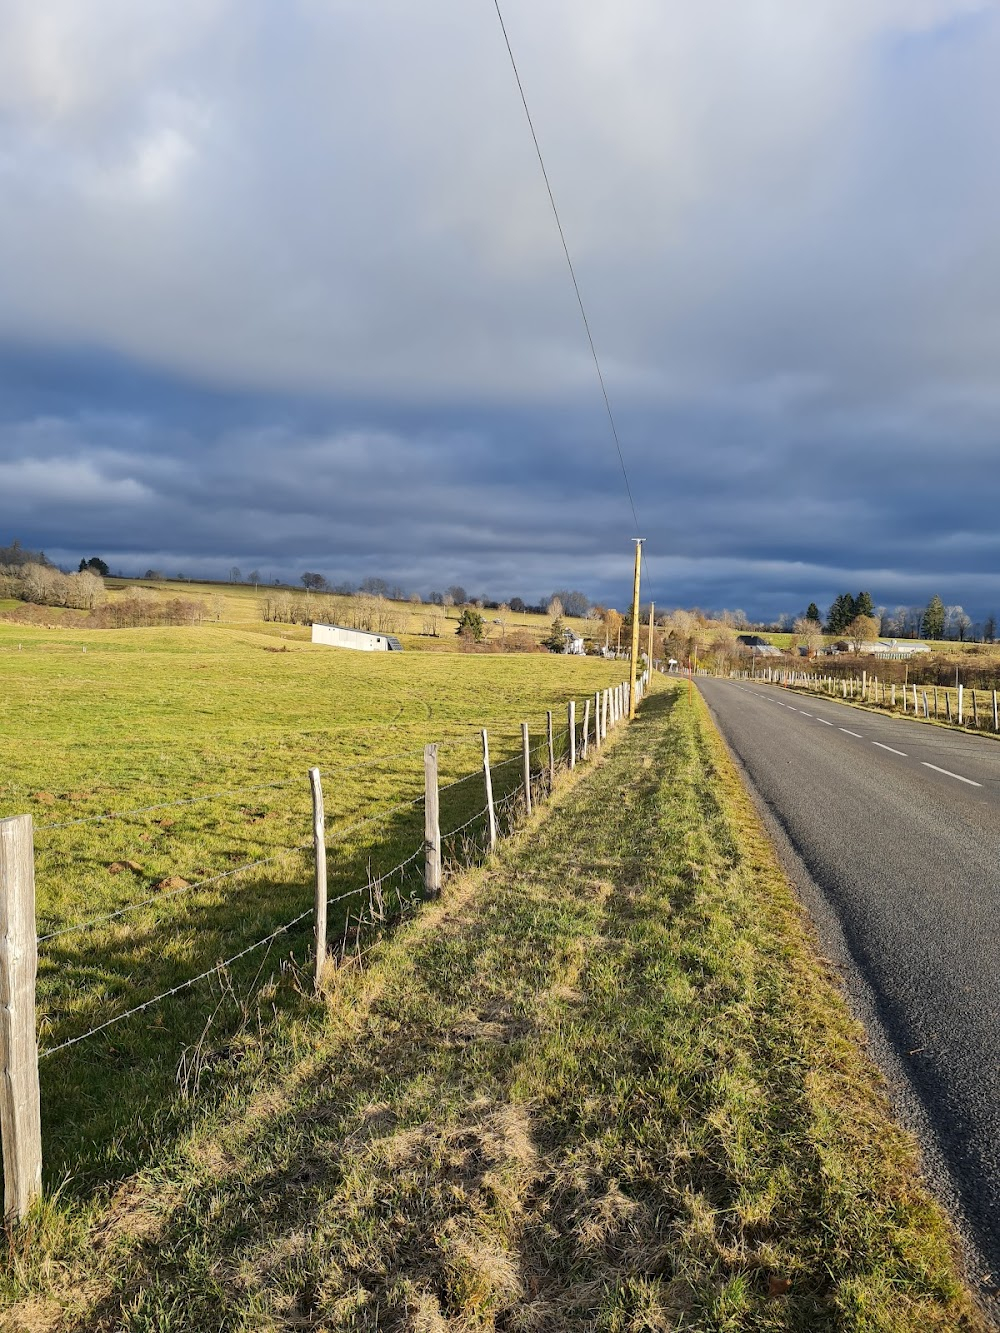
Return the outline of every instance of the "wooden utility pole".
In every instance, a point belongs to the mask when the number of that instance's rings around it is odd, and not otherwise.
[[[634,718],[636,705],[635,690],[639,649],[639,608],[640,586],[640,567],[643,539],[635,538],[635,561],[632,608],[632,626],[630,676],[630,687],[628,699],[628,715],[630,719]]]

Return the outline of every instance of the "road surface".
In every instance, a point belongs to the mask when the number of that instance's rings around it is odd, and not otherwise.
[[[729,746],[743,766],[815,919],[827,953],[845,967],[846,987],[868,1028],[904,1115],[924,1142],[929,1172],[990,1272],[1000,1279],[1000,765],[1000,741],[877,714],[758,682],[702,679],[697,681]]]

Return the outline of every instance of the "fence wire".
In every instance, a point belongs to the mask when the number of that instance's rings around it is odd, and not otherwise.
[[[217,974],[286,933],[314,914],[312,905],[287,922],[209,968],[112,1017],[81,1034],[39,1052],[39,1061],[80,1043]],[[144,907],[204,888],[310,849],[312,842],[297,845],[199,881],[149,897],[116,910],[39,936],[39,944],[121,918]],[[205,802],[255,791],[274,790],[291,785],[297,778],[279,782],[239,788],[174,802],[159,803],[122,812],[112,812],[62,823],[40,826],[41,830],[56,830]],[[423,844],[401,862],[364,884],[327,899],[328,907],[378,890],[384,883],[418,860],[425,851]],[[393,814],[419,806],[425,799],[423,794],[412,801],[401,803],[341,830],[338,842],[360,829],[385,820]],[[523,795],[520,784],[494,801],[494,812],[508,815]],[[441,835],[442,843],[453,839],[489,814],[488,804],[460,824]],[[363,764],[324,770],[328,772],[354,771],[423,752],[416,749],[389,756],[380,756]],[[483,776],[482,768],[438,788],[441,793]],[[492,772],[523,761],[523,751],[489,766]],[[549,742],[547,734],[535,747],[529,749],[529,759],[548,752]],[[569,725],[552,735],[552,749],[569,737]],[[475,744],[472,738],[465,745]]]
[[[307,910],[262,938],[201,973],[109,1019],[86,1032],[40,1052],[38,1056],[40,1060],[81,1042],[132,1016],[139,1014],[159,1002],[189,988],[204,979],[223,970],[255,950],[270,942],[304,920],[314,912],[311,905]]]
[[[123,916],[156,902],[161,902],[180,895],[193,892],[259,867],[308,849],[312,844],[303,844],[293,848],[283,849],[274,855],[251,862],[245,863],[212,877],[152,896],[109,913],[50,932],[37,938],[38,944],[66,935],[78,932]]]

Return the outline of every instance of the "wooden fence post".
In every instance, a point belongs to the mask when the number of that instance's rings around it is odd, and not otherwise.
[[[531,777],[530,744],[528,723],[523,722],[521,726],[522,736],[523,785],[526,815],[530,816],[532,812]]]
[[[491,852],[495,849],[497,840],[497,828],[490,763],[488,736],[487,729],[483,728],[482,733],[483,762],[485,793],[487,805],[489,832],[489,844]]]
[[[998,697],[997,692],[994,688],[992,695],[994,731],[1000,731],[1000,712],[998,712]]]
[[[41,1193],[41,1132],[35,997],[37,966],[33,838],[33,824],[30,814],[0,820],[0,1117],[4,1186],[4,1216],[9,1220],[22,1221]]]
[[[567,707],[568,727],[569,761],[569,767],[571,771],[575,769],[576,763],[576,733],[575,700],[570,700]]]
[[[973,717],[973,724],[977,729],[979,724],[978,717],[977,694],[975,688],[972,688],[971,692]]]
[[[595,693],[594,741],[595,745],[595,750],[600,750],[602,738],[601,731],[601,693],[598,689]]]
[[[549,777],[550,791],[554,789],[555,779],[555,761],[553,727],[553,715],[551,710],[548,710],[546,716],[547,741],[548,751]]]
[[[589,726],[591,706],[589,695],[585,701],[584,714],[582,725],[582,735],[581,756],[582,760],[586,760],[588,755],[589,735]]]
[[[957,718],[959,727],[963,725],[964,713],[964,699],[963,694],[964,688],[962,684],[958,684],[958,691]]]
[[[945,692],[945,702],[946,720],[950,723],[952,719],[950,696],[950,690],[946,689]]]
[[[929,712],[928,699],[926,690],[922,691],[924,715],[925,720],[929,718]]]
[[[938,692],[937,685],[933,686],[934,714],[935,720],[939,715]]]
[[[425,890],[428,896],[435,897],[440,895],[442,883],[441,848],[438,772],[438,747],[436,743],[426,744],[424,750],[425,786]]]
[[[315,868],[314,943],[314,987],[318,991],[321,985],[322,975],[327,955],[327,867],[324,802],[320,770],[316,767],[308,769],[312,797]]]

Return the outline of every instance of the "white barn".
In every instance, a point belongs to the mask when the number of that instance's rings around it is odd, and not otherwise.
[[[316,623],[312,624],[312,642],[316,643],[362,651],[403,651],[402,646],[397,636],[386,634],[378,634],[331,624]]]

